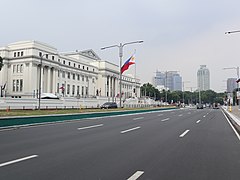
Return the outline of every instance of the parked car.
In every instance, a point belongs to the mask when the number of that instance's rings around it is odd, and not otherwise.
[[[117,108],[117,103],[115,102],[107,102],[100,106],[101,109],[108,109],[113,108]]]
[[[197,107],[197,109],[203,109],[203,104],[198,104]]]

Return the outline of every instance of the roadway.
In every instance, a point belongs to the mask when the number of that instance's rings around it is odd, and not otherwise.
[[[85,119],[78,121],[23,128],[15,130],[8,130],[0,131],[0,179],[13,180],[43,180],[47,179],[56,180],[65,180],[69,179],[74,180],[121,180],[125,179],[164,180],[202,180],[213,179],[224,180],[228,179],[235,180],[239,180],[240,158],[240,144],[238,138],[220,109],[217,110],[209,109],[198,110],[194,109],[185,109],[183,110],[175,110],[120,116],[99,118]]]

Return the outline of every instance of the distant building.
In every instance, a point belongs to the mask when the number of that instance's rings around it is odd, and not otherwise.
[[[172,91],[181,91],[182,89],[182,78],[178,72],[176,71],[165,71],[167,72],[156,71],[156,74],[153,79],[153,83],[155,87],[165,87],[163,88]]]
[[[200,68],[197,73],[197,78],[198,88],[201,88],[199,89],[203,91],[207,90],[210,90],[210,74],[209,69],[205,66],[207,65],[200,65]]]
[[[236,80],[238,79],[234,78],[228,78],[227,81],[227,92],[233,92],[233,90],[237,88],[237,85]]]

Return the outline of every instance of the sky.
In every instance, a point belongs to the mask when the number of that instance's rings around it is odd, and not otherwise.
[[[115,48],[104,50],[100,50],[102,47],[135,41],[144,40],[143,44],[133,44],[125,46],[123,52],[123,61],[127,60],[136,49],[136,61],[137,77],[140,78],[142,83],[152,82],[152,78],[156,70],[163,71],[178,71],[183,79],[185,90],[197,89],[197,71],[201,65],[206,65],[210,72],[210,88],[215,91],[222,92],[226,90],[226,82],[227,78],[237,77],[237,73],[236,69],[223,70],[223,68],[234,67],[240,66],[240,33],[229,34],[225,34],[226,31],[240,30],[240,1],[238,0],[128,0],[19,0],[1,0],[0,23],[1,23],[0,40],[0,47],[4,46],[17,41],[30,40],[34,40],[46,43],[57,48],[59,52],[68,52],[78,50],[92,49],[104,60],[119,64],[119,49]],[[127,73],[134,73],[134,68],[132,65]]]

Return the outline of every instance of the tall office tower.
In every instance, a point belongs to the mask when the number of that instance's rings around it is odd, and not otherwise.
[[[233,90],[237,88],[237,85],[236,80],[238,79],[234,78],[228,78],[227,81],[227,92],[233,92]]]
[[[153,79],[154,82],[152,83],[156,86],[154,87],[163,87],[163,89],[167,89],[171,91],[181,91],[182,89],[182,78],[178,72],[176,71],[166,71],[164,72],[156,71],[156,74]]]
[[[209,90],[210,88],[210,74],[209,69],[205,66],[207,65],[200,65],[200,68],[197,73],[197,78],[198,88],[201,90],[206,91],[204,90]]]

